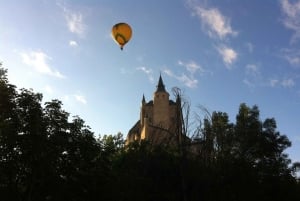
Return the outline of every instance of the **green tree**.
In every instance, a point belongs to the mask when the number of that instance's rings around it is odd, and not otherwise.
[[[42,184],[40,183],[44,182],[45,173],[44,169],[46,164],[47,164],[45,160],[47,155],[44,148],[47,146],[47,136],[44,122],[43,121],[43,110],[41,106],[42,94],[32,92],[31,90],[21,89],[21,90],[16,97],[17,112],[19,125],[18,130],[17,147],[15,147],[19,152],[18,165],[18,169],[19,190],[23,197],[27,200],[35,200],[39,198],[40,193],[38,193]]]
[[[61,101],[55,100],[45,103],[45,108],[41,107],[42,94],[35,93],[31,90],[22,89],[18,92],[13,85],[9,84],[6,74],[6,70],[0,68],[0,179],[0,187],[1,197],[5,200],[91,200],[97,200],[99,188],[97,187],[103,185],[99,176],[105,175],[103,166],[105,166],[101,158],[101,145],[95,138],[93,134],[83,120],[77,116],[74,117],[72,122],[68,122],[69,114],[63,110]]]
[[[17,160],[19,153],[17,146],[18,130],[18,119],[16,109],[17,108],[15,99],[16,99],[17,92],[14,85],[9,84],[7,77],[7,70],[2,67],[2,63],[0,63],[0,184],[1,182],[0,189],[1,194],[5,197],[12,195],[16,199],[18,198],[18,194],[16,194],[18,181],[16,177],[18,170]]]
[[[300,200],[300,184],[296,177],[296,173],[300,168],[299,162],[292,164],[285,150],[292,145],[288,138],[277,130],[275,118],[260,119],[260,112],[257,106],[250,107],[243,103],[239,108],[235,123],[230,123],[228,115],[224,112],[213,112],[212,115],[207,114],[204,119],[199,120],[194,131],[189,123],[189,104],[181,104],[182,95],[179,89],[175,89],[178,106],[182,108],[186,107],[183,113],[177,110],[178,120],[182,123],[176,130],[175,135],[178,139],[178,146],[156,146],[148,142],[132,143],[125,147],[122,133],[107,135],[96,139],[94,134],[81,117],[75,116],[69,121],[69,113],[62,109],[62,101],[54,100],[47,102],[42,106],[42,94],[25,89],[16,90],[16,86],[10,84],[7,78],[7,71],[0,66],[0,190],[1,200],[24,200],[28,201],[45,200],[72,200],[76,201],[117,200],[196,200],[223,200]],[[193,132],[199,137],[193,141],[187,137]]]

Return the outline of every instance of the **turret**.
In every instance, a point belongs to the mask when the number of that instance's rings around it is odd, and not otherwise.
[[[157,87],[155,93],[154,91],[153,106],[153,115],[154,125],[158,126],[162,126],[164,127],[168,126],[169,122],[169,94],[165,89],[161,75],[160,75]]]
[[[161,76],[161,74],[159,78],[158,85],[156,87],[156,91],[154,93],[154,99],[153,97],[154,104],[158,103],[159,102],[164,102],[168,104],[169,102],[169,94],[165,89],[165,84],[164,86],[163,81]]]
[[[143,93],[142,101],[142,105],[145,105],[146,103],[144,94]]]
[[[140,115],[140,123],[142,127],[144,124],[145,112],[145,108],[146,102],[144,94],[143,94],[141,106]]]
[[[160,92],[166,92],[167,93],[165,89],[165,87],[163,83],[163,81],[161,75],[160,75],[158,83],[157,87],[156,85],[157,88],[155,93]]]

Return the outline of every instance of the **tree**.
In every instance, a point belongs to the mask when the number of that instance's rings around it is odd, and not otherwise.
[[[24,200],[28,201],[45,200],[72,200],[76,201],[117,200],[202,200],[206,201],[213,200],[300,200],[300,184],[296,177],[296,173],[300,168],[299,162],[292,164],[285,150],[292,145],[286,135],[282,135],[277,129],[275,118],[260,119],[258,106],[249,107],[244,103],[240,105],[235,124],[230,122],[226,112],[218,112],[206,113],[203,119],[198,119],[197,124],[190,124],[190,105],[184,100],[180,90],[175,90],[176,99],[178,107],[177,119],[180,123],[175,131],[175,135],[178,139],[178,146],[155,146],[149,142],[133,143],[125,147],[122,133],[104,136],[96,139],[92,131],[78,115],[69,120],[69,113],[64,110],[62,102],[58,100],[47,101],[42,107],[42,94],[25,89],[16,90],[16,86],[9,83],[6,75],[7,71],[0,66],[0,190],[1,200]],[[189,138],[192,134],[196,134],[197,138]]]
[[[0,187],[1,197],[5,200],[72,200],[86,200],[87,196],[93,199],[97,197],[98,190],[96,190],[100,180],[94,177],[96,175],[105,175],[102,171],[103,162],[99,159],[101,151],[101,145],[98,143],[90,129],[80,117],[74,116],[72,123],[68,121],[69,114],[63,110],[61,101],[55,100],[45,103],[45,108],[41,106],[42,98],[42,94],[25,89],[16,90],[14,85],[9,84],[6,74],[6,70],[0,68],[0,177]],[[95,184],[90,187],[90,182]]]
[[[17,149],[19,153],[18,163],[18,174],[23,176],[19,176],[19,191],[26,200],[32,200],[36,196],[40,199],[38,192],[42,182],[44,181],[45,173],[44,169],[47,163],[46,158],[47,154],[45,151],[44,147],[47,147],[47,136],[44,122],[43,121],[43,110],[41,104],[42,98],[42,94],[36,93],[30,90],[21,89],[16,98],[16,104],[17,106],[16,110],[18,117],[18,121],[19,125],[18,129],[17,146],[14,148]]]
[[[0,63],[0,184],[0,191],[2,195],[7,197],[10,194],[14,195],[15,199],[19,196],[15,192],[17,188],[17,181],[15,176],[17,173],[17,158],[19,154],[17,149],[18,125],[18,121],[16,109],[16,103],[15,99],[17,93],[14,85],[9,84],[7,77],[7,70],[2,67],[2,63]]]

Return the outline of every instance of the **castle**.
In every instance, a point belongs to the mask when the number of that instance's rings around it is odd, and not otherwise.
[[[161,75],[160,75],[156,90],[153,95],[153,100],[146,102],[144,94],[142,100],[140,112],[140,118],[133,127],[129,130],[126,141],[126,144],[136,141],[141,142],[139,141],[145,140],[157,145],[162,143],[166,144],[178,142],[181,131],[181,124],[182,120],[181,105],[180,97],[178,95],[175,101],[169,99],[169,94],[166,90]]]

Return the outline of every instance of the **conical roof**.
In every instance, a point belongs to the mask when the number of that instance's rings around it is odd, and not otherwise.
[[[165,84],[164,86],[163,81],[161,76],[161,74],[159,78],[158,85],[155,87],[157,87],[156,92],[166,92],[165,88]]]

